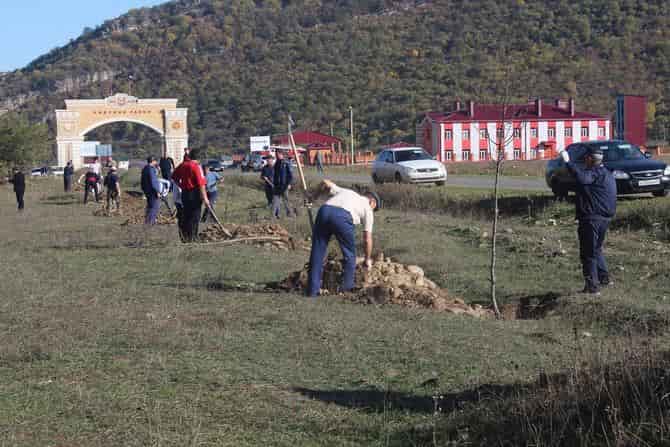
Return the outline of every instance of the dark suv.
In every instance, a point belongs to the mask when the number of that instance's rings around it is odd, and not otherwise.
[[[666,196],[670,191],[670,168],[663,162],[651,159],[651,154],[642,152],[637,146],[622,140],[610,140],[576,143],[569,145],[566,149],[570,156],[570,160],[583,165],[585,156],[589,148],[595,146],[601,148],[604,154],[604,164],[613,174],[616,181],[618,194],[631,194],[650,193],[658,197]],[[547,184],[552,190],[556,197],[566,197],[569,191],[575,191],[575,179],[568,171],[563,158],[559,157],[548,162],[545,176]]]

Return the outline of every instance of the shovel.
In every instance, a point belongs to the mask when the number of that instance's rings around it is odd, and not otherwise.
[[[210,214],[223,233],[225,234],[225,236],[232,239],[233,237],[232,233],[227,229],[225,228],[217,216],[212,206],[208,204],[207,208]]]

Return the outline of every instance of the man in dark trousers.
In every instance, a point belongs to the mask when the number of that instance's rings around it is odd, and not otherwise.
[[[8,181],[13,184],[13,188],[15,193],[17,202],[18,210],[21,211],[24,209],[25,180],[25,175],[17,168],[14,168],[12,178]]]
[[[269,208],[272,208],[273,200],[273,190],[274,170],[275,160],[273,155],[268,155],[266,158],[266,162],[261,171],[261,179],[263,182],[265,194],[267,202]]]
[[[141,188],[145,195],[147,202],[145,216],[145,225],[155,225],[160,209],[160,185],[158,180],[157,165],[157,161],[155,157],[151,156],[147,158],[147,164],[143,169],[141,175]]]
[[[184,157],[184,161],[176,168],[172,176],[174,181],[181,190],[182,212],[182,218],[180,222],[180,234],[184,242],[193,242],[197,240],[199,223],[201,216],[201,209],[203,204],[210,209],[210,205],[206,190],[206,180],[204,176],[202,168],[199,163],[199,151],[196,149],[192,149]]]
[[[162,178],[169,181],[175,168],[173,159],[164,154],[160,159],[159,164],[160,169]]]
[[[327,252],[330,239],[334,235],[339,243],[343,256],[343,283],[340,291],[350,291],[354,286],[354,279],[356,263],[356,246],[354,226],[362,224],[365,246],[365,262],[366,268],[370,269],[372,265],[372,232],[374,219],[373,214],[381,205],[381,200],[377,194],[371,192],[361,195],[352,190],[339,187],[331,181],[325,179],[320,186],[319,193],[327,193],[330,197],[319,209],[313,230],[309,269],[308,295],[312,297],[318,297],[321,287],[323,264]]]
[[[94,197],[96,202],[98,202],[100,193],[99,188],[100,178],[99,174],[94,171],[93,168],[90,168],[79,178],[78,183],[81,184],[83,178],[84,180],[84,204],[88,204],[88,198],[90,191],[94,191]]]
[[[280,218],[282,201],[283,202],[288,218],[292,215],[289,201],[288,192],[291,186],[293,178],[289,162],[286,160],[282,151],[277,151],[277,160],[274,166],[273,181],[273,199],[272,214],[274,218]]]
[[[72,161],[68,161],[65,167],[63,172],[64,186],[64,192],[71,192],[74,173],[74,169]]]
[[[106,209],[108,213],[111,211],[111,203],[114,202],[115,204],[116,211],[120,211],[120,196],[121,192],[120,187],[120,180],[115,166],[112,166],[108,174],[104,180],[104,185],[106,189]]]
[[[566,163],[567,168],[574,176],[576,180],[576,217],[578,221],[578,233],[580,248],[580,255],[585,283],[583,293],[599,295],[601,285],[605,286],[611,283],[606,263],[602,252],[602,248],[610,220],[614,217],[616,210],[617,191],[615,179],[611,173],[603,164],[603,152],[598,146],[590,146],[584,160],[584,167],[579,166],[570,160],[569,152],[561,151],[560,155]]]

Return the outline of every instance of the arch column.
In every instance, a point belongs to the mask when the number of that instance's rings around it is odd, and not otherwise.
[[[184,150],[188,147],[187,118],[188,109],[184,108],[177,109],[165,111],[165,132],[163,153],[174,160],[175,164],[182,163]]]

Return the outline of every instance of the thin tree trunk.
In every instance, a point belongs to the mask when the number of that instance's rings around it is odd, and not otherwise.
[[[501,154],[498,150],[498,160],[496,160],[496,168],[494,190],[494,213],[492,231],[492,246],[491,251],[490,274],[491,290],[490,288],[491,298],[491,302],[496,318],[501,320],[501,315],[498,307],[496,295],[496,265],[497,255],[496,251],[497,233],[498,219],[499,215],[498,198],[499,181],[500,173],[503,161],[500,158]]]

